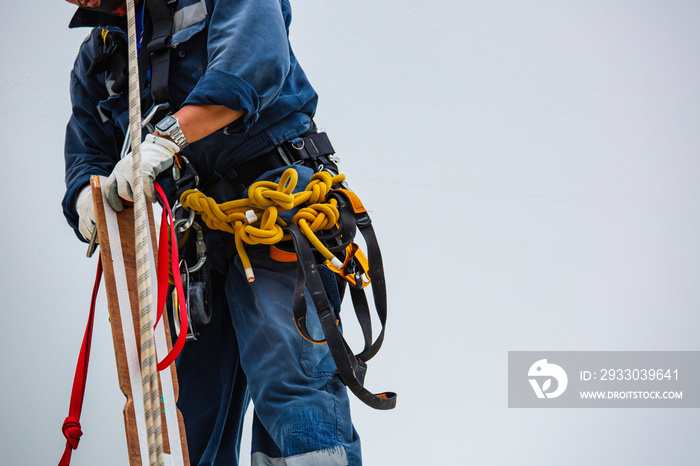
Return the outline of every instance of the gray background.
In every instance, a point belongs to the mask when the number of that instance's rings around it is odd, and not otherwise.
[[[691,1],[382,1],[294,1],[293,43],[299,60],[322,97],[316,121],[330,133],[352,185],[372,212],[385,257],[390,297],[390,323],[385,347],[370,367],[366,383],[374,390],[397,390],[400,402],[394,412],[375,412],[354,401],[354,416],[368,465],[505,464],[633,465],[696,464],[700,458],[696,409],[515,410],[507,408],[507,352],[518,350],[698,350],[700,247],[699,67],[700,3]],[[74,367],[83,332],[95,265],[63,221],[59,205],[63,192],[62,136],[69,112],[68,73],[85,30],[66,30],[72,8],[61,1],[4,2],[0,23],[0,134],[3,148],[1,193],[5,215],[0,246],[2,307],[0,401],[0,462],[4,465],[55,465],[65,446],[59,429],[66,415]],[[120,394],[117,385],[111,338],[102,294],[82,423],[85,432],[74,465],[126,465]]]

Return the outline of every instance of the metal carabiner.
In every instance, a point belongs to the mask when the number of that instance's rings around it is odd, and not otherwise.
[[[177,233],[183,233],[192,227],[196,230],[196,249],[198,260],[194,266],[190,267],[185,263],[184,263],[187,268],[188,273],[194,273],[200,270],[206,262],[206,254],[207,250],[206,245],[203,239],[203,231],[200,225],[192,220],[183,218],[175,221],[174,228]]]
[[[187,230],[194,224],[195,216],[196,214],[194,210],[190,210],[188,218],[184,218],[176,220],[173,225],[176,233],[183,233]],[[177,210],[183,207],[179,201],[176,202],[172,209],[173,218]]]
[[[183,258],[180,262],[181,277],[185,294],[185,306],[188,325],[186,339],[188,341],[197,341],[198,333],[194,326],[190,314],[190,295],[189,291],[190,283],[190,278],[188,269]],[[179,335],[181,330],[180,321],[180,305],[177,290],[173,289],[171,296],[172,302],[173,319],[176,335]]]
[[[167,102],[155,105],[154,105],[143,119],[142,122],[142,127],[148,125],[154,117],[158,114],[163,110],[168,110],[171,105]],[[131,143],[131,128],[130,123],[127,128],[126,136],[120,154],[120,158],[124,158],[128,153],[130,149]]]
[[[198,174],[187,158],[181,154],[180,154],[178,158],[172,166],[172,171],[173,179],[175,180],[177,192],[182,192],[187,189],[196,189],[199,185],[200,178]]]
[[[192,226],[196,231],[196,249],[197,253],[198,261],[192,268],[188,267],[188,273],[195,273],[199,271],[204,265],[207,259],[206,254],[207,250],[206,245],[203,239],[203,231],[201,227],[198,223],[194,222],[193,221]]]

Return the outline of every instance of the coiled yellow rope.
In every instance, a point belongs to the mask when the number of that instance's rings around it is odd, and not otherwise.
[[[282,175],[278,183],[266,181],[256,182],[249,187],[247,198],[218,204],[215,200],[196,190],[188,190],[181,195],[180,202],[182,206],[198,213],[209,228],[228,232],[234,234],[236,248],[243,264],[248,281],[254,281],[254,274],[244,244],[256,245],[261,244],[271,245],[291,238],[282,231],[286,224],[278,215],[305,204],[296,214],[292,220],[320,253],[336,267],[342,267],[342,263],[322,244],[314,232],[331,228],[338,222],[339,216],[336,199],[325,200],[333,186],[345,180],[345,175],[341,174],[334,176],[327,172],[320,172],[313,175],[305,189],[297,193],[293,193],[298,181],[298,174],[295,169],[289,168]]]

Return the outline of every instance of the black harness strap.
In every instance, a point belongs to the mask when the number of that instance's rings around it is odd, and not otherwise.
[[[173,24],[173,15],[168,0],[146,0],[146,7],[143,20],[144,28],[142,42],[146,48],[141,53],[139,59],[139,70],[142,90],[144,86],[148,68],[150,63],[151,75],[151,96],[155,104],[167,102],[169,89],[168,83],[170,60],[170,49]]]
[[[370,268],[369,273],[372,283],[373,297],[382,329],[376,340],[373,344],[369,306],[360,279],[355,287],[350,288],[354,308],[363,333],[365,346],[361,353],[354,355],[338,328],[337,317],[328,301],[318,269],[316,258],[306,238],[295,224],[290,225],[284,230],[291,235],[298,260],[297,278],[293,300],[294,324],[305,339],[317,344],[327,343],[337,368],[337,373],[345,384],[358,398],[371,407],[385,410],[394,408],[396,403],[396,394],[392,392],[373,394],[363,387],[366,362],[375,355],[383,343],[387,312],[386,287],[380,250],[369,216],[364,209],[354,209],[348,194],[338,189],[328,195],[337,198],[340,204],[341,216],[341,230],[352,236],[357,226],[360,230],[367,244]],[[307,308],[304,290],[308,286],[326,340],[316,340],[309,334],[306,324],[306,314]],[[342,214],[349,211],[355,214],[350,216]]]
[[[387,317],[387,300],[384,270],[379,244],[368,214],[364,208],[356,209],[350,197],[351,192],[341,189],[330,192],[328,197],[338,199],[340,212],[348,212],[355,215],[340,216],[343,222],[352,222],[351,232],[357,227],[364,238],[367,248],[369,267],[368,274],[371,280],[374,303],[382,328],[374,344],[368,345],[371,340],[371,324],[369,318],[369,308],[366,296],[358,279],[358,285],[350,288],[351,296],[358,319],[365,335],[365,348],[357,356],[364,361],[368,361],[377,354],[383,342]],[[367,321],[365,325],[370,331],[364,331],[363,320]],[[347,226],[343,224],[342,229],[348,230]]]
[[[335,153],[334,149],[329,138],[325,132],[316,132],[306,135],[302,135],[298,140],[283,142],[282,146],[285,151],[292,161],[299,161],[312,165],[318,163],[316,159],[321,159],[321,163],[325,162],[328,163],[326,157]]]

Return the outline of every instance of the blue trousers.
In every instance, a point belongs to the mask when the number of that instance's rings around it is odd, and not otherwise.
[[[179,407],[184,416],[191,465],[238,465],[243,418],[251,399],[254,404],[251,465],[323,466],[361,465],[360,441],[351,421],[347,389],[335,373],[336,368],[326,345],[316,345],[304,339],[295,328],[291,306],[296,277],[296,263],[282,263],[271,259],[268,246],[246,246],[256,278],[252,283],[247,282],[239,257],[226,258],[228,240],[225,233],[209,232],[206,239],[213,286],[213,320],[201,329],[200,338],[186,344],[176,363],[180,388]],[[332,272],[320,266],[329,299],[335,311],[339,311],[341,298]],[[322,332],[307,290],[309,330],[314,338],[322,338]],[[301,166],[299,186],[304,188],[312,171]],[[265,178],[274,179],[281,171],[267,173]]]

